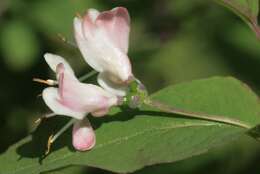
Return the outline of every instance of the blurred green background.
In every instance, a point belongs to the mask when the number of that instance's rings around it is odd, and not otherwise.
[[[37,97],[45,86],[31,82],[33,77],[48,78],[53,76],[43,58],[44,52],[50,52],[62,55],[71,63],[79,77],[91,70],[83,60],[78,50],[69,44],[63,42],[58,36],[60,34],[67,38],[70,42],[74,42],[73,35],[72,20],[76,13],[83,14],[86,9],[91,8],[102,10],[107,10],[117,6],[126,6],[131,14],[131,28],[129,56],[132,62],[135,75],[145,84],[149,91],[153,92],[168,85],[186,81],[214,76],[234,76],[250,85],[256,93],[260,94],[260,42],[256,40],[253,32],[237,17],[228,10],[212,1],[204,0],[101,0],[0,0],[0,89],[0,102],[1,106],[0,117],[0,154],[4,152],[9,146],[27,135],[35,128],[34,120],[48,111],[41,98]],[[260,173],[260,144],[245,136],[236,142],[215,149],[204,155],[198,156],[178,163],[151,166],[136,172],[138,174],[162,174],[178,173],[183,174],[220,173],[225,174]],[[98,169],[75,166],[62,169],[48,173],[78,174],[91,173],[95,174],[108,172]]]

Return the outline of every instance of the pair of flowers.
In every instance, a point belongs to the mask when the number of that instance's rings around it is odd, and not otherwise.
[[[47,80],[48,85],[58,85],[58,88],[54,87],[48,87],[44,89],[42,94],[44,102],[54,112],[46,117],[58,115],[72,116],[72,120],[55,135],[50,137],[48,145],[54,142],[56,138],[70,126],[73,125],[73,146],[78,150],[82,151],[91,149],[95,144],[95,134],[86,116],[89,112],[94,116],[99,117],[107,114],[110,107],[118,105],[122,102],[122,98],[126,95],[127,86],[134,78],[129,59],[127,55],[128,49],[128,43],[130,28],[130,18],[127,9],[120,6],[109,11],[100,12],[94,9],[89,9],[83,18],[74,17],[74,32],[77,45],[87,63],[95,70],[99,72],[97,81],[100,86],[90,84],[82,83],[77,79],[72,69],[65,59],[60,56],[48,53],[44,55],[46,61],[52,70],[56,73],[57,81]]]

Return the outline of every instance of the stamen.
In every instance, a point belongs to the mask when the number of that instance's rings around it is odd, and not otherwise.
[[[43,121],[42,120],[52,117],[57,115],[55,113],[51,113],[46,115],[42,117],[41,117],[34,121],[36,122],[33,123],[37,124],[39,124]]]
[[[49,79],[45,80],[38,78],[33,78],[34,83],[35,82],[42,83],[48,85],[53,86],[58,84],[57,81]]]
[[[44,118],[49,118],[57,115],[58,114],[52,113],[45,115]]]
[[[48,140],[47,147],[47,151],[46,149],[45,155],[46,155],[50,152],[51,146],[58,137],[63,133],[73,124],[78,120],[74,119],[71,119],[67,124],[58,131],[55,135],[51,135]]]
[[[48,138],[47,149],[45,153],[45,155],[48,155],[50,151],[52,142],[53,135],[52,135]]]
[[[67,40],[63,35],[59,33],[57,36],[65,43],[66,43],[71,46],[77,48],[77,45],[74,43]]]
[[[77,17],[82,19],[82,17],[80,13],[78,12],[76,12],[76,15]]]
[[[40,94],[39,95],[38,93],[37,98],[42,97],[42,93]]]
[[[41,123],[42,119],[43,118],[39,118],[33,122],[36,124],[37,124]]]

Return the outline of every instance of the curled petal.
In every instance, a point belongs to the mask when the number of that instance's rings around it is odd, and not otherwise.
[[[89,17],[93,23],[94,23],[100,13],[98,10],[91,8],[90,9],[89,8],[87,12],[87,16],[89,16]]]
[[[107,36],[112,40],[116,47],[120,48],[124,53],[128,52],[129,35],[130,29],[130,17],[126,8],[121,7],[117,7],[113,9],[112,10],[103,12],[97,17],[96,22],[97,26],[104,31]]]
[[[78,119],[83,119],[85,115],[85,112],[81,112],[73,110],[68,107],[64,106],[61,102],[60,104],[60,97],[58,93],[58,89],[53,87],[49,87],[45,89],[44,88],[42,95],[43,99],[46,104],[55,114],[59,115],[63,115],[72,117]]]
[[[61,56],[49,53],[48,53],[44,54],[44,56],[45,60],[51,69],[55,72],[56,72],[57,65],[62,63],[64,66],[65,71],[69,73],[70,74],[74,75],[74,72],[68,62],[62,57]]]
[[[118,104],[118,98],[114,95],[109,93],[100,87],[95,85],[87,84],[80,83],[79,81],[75,81],[73,77],[71,78],[69,74],[61,73],[59,76],[59,88],[50,87],[43,90],[42,96],[46,104],[55,114],[60,115],[64,115],[72,117],[78,119],[83,119],[86,114],[90,113],[94,113],[93,115],[97,116],[101,116],[105,115],[108,111],[110,107]]]
[[[74,33],[77,44],[84,58],[89,65],[97,71],[99,72],[103,71],[103,68],[101,64],[99,63],[98,63],[101,56],[100,56],[101,54],[97,48],[94,46],[99,42],[95,42],[94,38],[92,38],[92,33],[95,31],[92,25],[89,26],[88,28],[89,28],[88,32],[83,33],[83,20],[79,18],[75,17],[74,20]],[[89,36],[90,37],[85,37],[85,36]],[[93,29],[94,31],[91,30]]]
[[[92,37],[92,36],[94,33],[96,29],[95,21],[99,14],[99,12],[95,9],[89,9],[86,14],[83,18],[83,24],[82,22],[83,31],[83,35],[86,37]]]
[[[78,17],[75,17],[73,21],[74,29],[74,33],[76,37],[76,38],[80,39],[84,39],[83,31],[82,30],[83,28],[82,23],[82,19]]]
[[[59,102],[65,106],[69,108],[78,112],[82,112],[87,113],[94,112],[98,110],[103,110],[111,107],[112,106],[117,104],[117,97],[114,95],[109,93],[100,87],[95,85],[89,84],[80,83],[80,82],[74,79],[74,77],[67,73],[62,71],[62,66],[58,66],[57,71],[58,73],[59,71],[59,94],[60,98]]]
[[[89,120],[87,118],[83,118],[85,119],[79,121],[75,123],[74,122],[73,131],[73,144],[74,148],[80,151],[84,151],[89,150],[94,147],[96,140],[94,131],[90,124]]]

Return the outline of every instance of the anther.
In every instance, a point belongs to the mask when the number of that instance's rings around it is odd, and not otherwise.
[[[63,127],[54,135],[53,134],[48,138],[47,149],[45,153],[46,156],[50,151],[51,146],[58,137],[63,133],[73,124],[77,121],[76,119],[72,119]],[[49,115],[51,115],[50,113]]]
[[[66,42],[66,39],[62,34],[58,33],[57,36],[64,42]]]
[[[82,18],[81,14],[78,12],[76,12],[76,16],[79,18]]]
[[[41,123],[43,118],[39,118],[33,122],[36,124],[40,124]]]
[[[54,113],[49,113],[51,114],[47,114],[39,118],[34,121],[35,124],[40,124],[43,120],[51,117],[56,116],[56,114]]]
[[[52,143],[53,143],[53,135],[52,135],[48,138],[47,149],[45,153],[45,155],[48,155],[50,151]]]
[[[45,80],[38,78],[33,78],[34,83],[35,82],[42,83],[48,85],[53,86],[58,84],[57,81],[49,79]]]
[[[37,98],[42,97],[42,94],[39,94],[36,96]]]

